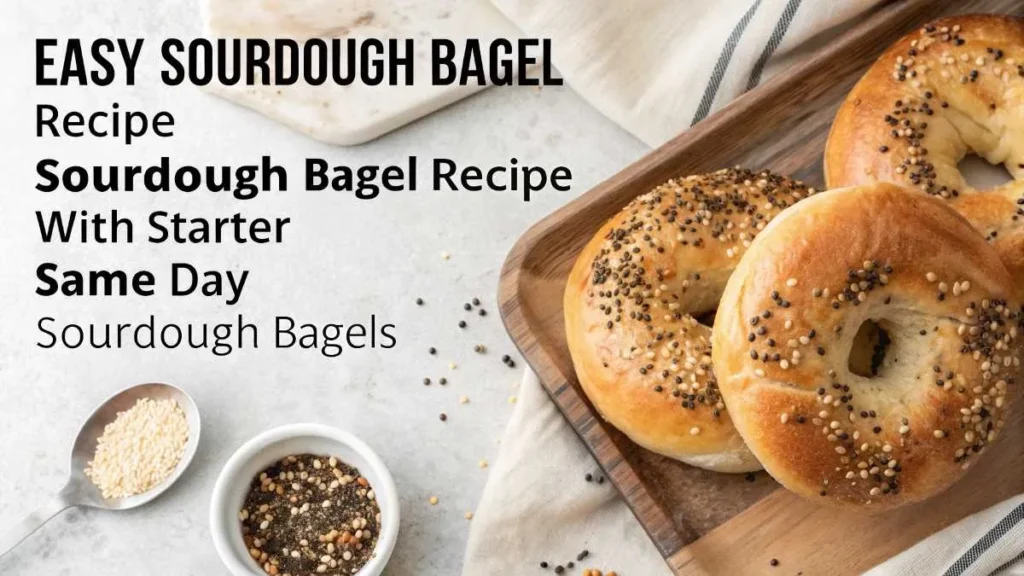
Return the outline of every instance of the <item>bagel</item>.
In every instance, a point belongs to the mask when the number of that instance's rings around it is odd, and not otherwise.
[[[698,467],[723,472],[746,472],[761,469],[738,435],[720,397],[711,364],[710,329],[695,318],[714,311],[727,279],[751,240],[780,211],[815,191],[798,182],[766,172],[756,173],[738,168],[671,180],[634,200],[599,229],[580,254],[568,278],[563,300],[568,345],[581,387],[601,416],[642,447]]]
[[[965,15],[938,20],[900,39],[874,63],[840,106],[826,144],[824,163],[827,187],[834,188],[888,180],[946,200],[959,211],[995,246],[1020,288],[1024,289],[1024,19],[998,15]],[[957,165],[970,152],[1006,168],[1014,180],[994,189],[981,190],[970,187]]]
[[[713,361],[720,388],[738,432],[768,472],[789,490],[824,502],[887,508],[930,497],[950,486],[999,435],[1020,377],[1022,315],[1010,275],[995,251],[964,218],[939,200],[886,182],[821,193],[787,210],[759,235],[737,266],[723,295],[713,333]]]

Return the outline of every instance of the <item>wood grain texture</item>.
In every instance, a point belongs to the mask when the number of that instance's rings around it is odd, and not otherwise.
[[[762,472],[751,483],[741,475],[724,475],[693,468],[639,448],[598,416],[579,389],[565,342],[561,305],[565,279],[578,253],[599,226],[634,197],[674,176],[705,172],[737,164],[754,169],[770,168],[822,187],[822,151],[835,110],[864,71],[891,42],[929,20],[952,13],[985,12],[1024,15],[1024,4],[1017,0],[978,0],[956,1],[908,0],[887,5],[808,59],[747,94],[535,225],[520,238],[504,263],[498,296],[505,327],[555,402],[613,482],[673,570],[680,574],[857,574],[961,518],[1024,489],[1024,417],[1018,409],[999,447],[948,493],[936,499],[883,515],[837,512],[789,494]],[[782,565],[772,571],[769,559],[778,558]]]

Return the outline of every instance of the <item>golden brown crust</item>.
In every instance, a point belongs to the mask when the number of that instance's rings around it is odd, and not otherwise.
[[[732,472],[759,469],[732,425],[719,396],[710,358],[710,330],[691,316],[713,311],[732,269],[747,245],[777,212],[812,193],[803,185],[775,175],[736,169],[673,180],[634,200],[601,228],[580,254],[570,275],[564,297],[567,340],[581,386],[602,416],[639,444],[651,450],[704,468]]]
[[[952,484],[996,436],[1020,379],[1022,314],[1011,277],[996,253],[964,218],[940,201],[888,183],[828,191],[789,209],[762,232],[738,265],[723,295],[713,334],[713,359],[721,390],[739,432],[765,467],[781,484],[802,495],[827,502],[891,507],[932,496]],[[880,363],[878,376],[854,374],[849,360],[863,322],[875,321],[891,339]]]
[[[1017,283],[1024,288],[1024,19],[998,15],[966,15],[939,20],[904,37],[887,50],[856,85],[838,111],[826,145],[824,162],[827,185],[832,188],[883,181],[907,185],[944,199],[961,212],[995,246]],[[973,152],[993,163],[1003,163],[1016,181],[992,190],[975,190],[968,186],[958,168],[959,160]]]

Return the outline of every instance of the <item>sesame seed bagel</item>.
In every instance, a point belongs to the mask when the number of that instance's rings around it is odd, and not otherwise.
[[[933,496],[954,483],[999,434],[1020,376],[1022,314],[1011,277],[995,251],[964,218],[941,201],[892,184],[880,183],[822,193],[787,210],[759,235],[736,268],[723,295],[713,333],[713,360],[721,391],[738,431],[768,472],[791,491],[821,501],[884,509]]]
[[[761,469],[734,428],[719,393],[711,362],[710,329],[694,317],[714,311],[728,278],[749,243],[779,211],[814,192],[797,182],[766,172],[733,169],[672,180],[639,197],[601,227],[580,254],[569,277],[564,296],[564,310],[568,343],[580,384],[599,414],[638,444],[650,450],[699,467],[722,472],[746,472]]]
[[[883,181],[901,183],[945,200],[962,213],[996,247],[1018,285],[1024,289],[1024,19],[1000,15],[964,15],[936,21],[904,37],[887,50],[856,85],[838,111],[827,142],[824,160],[827,185],[832,188]],[[969,186],[957,165],[970,152],[993,164],[1003,164],[1015,180],[999,187],[983,191]]]

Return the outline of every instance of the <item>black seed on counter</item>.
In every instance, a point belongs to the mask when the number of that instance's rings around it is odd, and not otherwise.
[[[427,386],[429,386],[431,383],[431,379],[429,378],[424,378],[423,380],[423,384]]]
[[[444,422],[445,421],[447,420],[447,416],[446,413],[441,413],[439,416],[440,421]]]
[[[465,309],[463,310],[469,311],[472,309],[472,305],[468,303],[465,303],[463,307]]]
[[[428,349],[428,353],[432,355],[436,355],[437,351],[435,347],[431,347]]]
[[[466,328],[467,324],[464,320],[460,320],[458,324],[458,327],[461,328]]]
[[[482,308],[478,311],[479,316],[486,316],[487,314],[486,310]]]
[[[481,301],[477,298],[473,298],[471,302],[472,302],[472,304],[476,306],[480,305]]]
[[[424,300],[421,298],[416,298],[415,303],[420,306],[421,306],[424,304]]]

